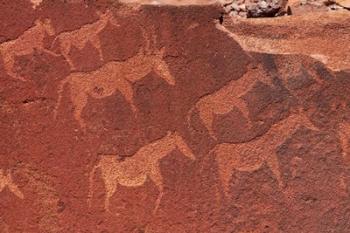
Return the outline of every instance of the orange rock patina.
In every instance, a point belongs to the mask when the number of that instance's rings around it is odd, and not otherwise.
[[[39,1],[3,1],[0,16],[0,219],[0,232],[76,232],[167,233],[202,232],[219,233],[268,232],[295,233],[350,232],[350,53],[348,43],[350,36],[350,16],[342,11],[316,15],[309,14],[268,19],[235,19],[222,16],[222,7],[210,1],[199,1],[188,7],[189,1],[153,2],[149,5],[119,3],[115,1]]]

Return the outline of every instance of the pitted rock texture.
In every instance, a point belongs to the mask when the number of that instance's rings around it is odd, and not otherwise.
[[[276,36],[261,33],[254,35],[254,27],[258,32],[271,23],[251,24],[247,21],[240,22],[241,27],[226,19],[220,24],[222,9],[220,5],[178,6],[125,5],[112,1],[18,1],[2,1],[0,32],[1,36],[0,85],[0,232],[40,232],[162,233],[209,232],[216,233],[273,232],[289,233],[350,232],[350,77],[347,49],[333,53],[321,46],[303,50],[299,47],[287,46],[272,50],[268,46],[273,43],[258,41],[265,39],[291,41],[287,33],[294,24],[281,28],[276,22]],[[331,32],[338,41],[347,37],[348,20],[334,22],[328,15],[323,21],[315,21]],[[296,44],[304,37],[316,38],[317,29],[311,26],[309,31],[296,37]],[[253,47],[245,43],[251,36],[259,46]],[[312,54],[327,56],[328,60],[323,60]],[[297,24],[304,20],[297,19],[291,23]]]

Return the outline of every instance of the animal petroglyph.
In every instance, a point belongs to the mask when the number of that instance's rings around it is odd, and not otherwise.
[[[41,4],[43,0],[30,0],[32,4],[33,9],[36,9],[39,5],[40,7],[40,3]]]
[[[61,100],[64,87],[67,82],[70,87],[70,95],[75,108],[74,113],[75,118],[80,124],[83,129],[85,129],[86,124],[82,118],[81,115],[84,108],[87,104],[88,98],[90,96],[97,99],[101,99],[114,94],[116,90],[119,90],[120,92],[129,103],[134,113],[136,112],[136,106],[134,105],[132,84],[140,80],[152,71],[155,72],[170,85],[175,85],[175,78],[172,76],[166,63],[163,59],[164,49],[150,51],[150,42],[146,37],[146,45],[144,50],[142,47],[136,55],[123,62],[112,61],[107,63],[94,72],[75,72],[66,77],[59,85],[58,92],[58,100],[54,114],[55,119],[56,117],[58,108]]]
[[[231,81],[230,83],[216,92],[201,98],[189,112],[188,115],[188,122],[192,114],[195,109],[197,109],[201,120],[208,131],[211,137],[216,139],[215,133],[213,129],[213,123],[216,115],[229,113],[235,106],[241,111],[243,115],[248,121],[248,126],[251,127],[251,122],[249,116],[249,110],[245,101],[241,97],[251,89],[254,84],[258,81],[262,82],[272,87],[272,83],[268,76],[263,73],[262,69],[254,69],[249,71],[244,75],[240,79]]]
[[[299,126],[304,126],[313,130],[318,130],[309,120],[305,113],[300,112],[292,114],[287,118],[273,125],[267,133],[260,137],[246,143],[234,144],[223,143],[216,146],[212,151],[215,155],[218,166],[219,174],[226,196],[229,194],[229,188],[232,172],[235,169],[239,171],[253,172],[261,167],[265,162],[276,177],[280,188],[283,184],[279,168],[279,164],[276,153],[276,149],[289,137],[297,130]]]
[[[54,56],[58,56],[58,55],[44,48],[44,40],[47,35],[51,36],[55,34],[54,30],[49,19],[43,21],[37,20],[35,22],[35,26],[34,26],[26,31],[20,36],[16,39],[0,44],[0,53],[2,57],[4,65],[4,68],[8,75],[13,78],[25,81],[25,79],[17,74],[14,70],[15,56],[21,56],[28,55],[32,53],[36,50],[44,51]]]
[[[139,149],[135,154],[135,155],[122,161],[117,160],[116,155],[106,155],[102,157],[100,161],[93,169],[90,175],[90,182],[89,205],[93,194],[93,177],[97,168],[101,170],[103,180],[106,188],[105,205],[105,209],[109,212],[110,199],[115,192],[118,184],[129,187],[135,187],[143,185],[146,181],[147,177],[153,181],[159,190],[159,194],[155,204],[154,212],[158,209],[164,190],[162,177],[159,165],[160,160],[174,150],[177,149],[183,153],[184,155],[194,161],[195,157],[191,150],[183,139],[175,132],[168,132],[168,134],[162,138]]]
[[[54,46],[56,42],[59,43],[59,47],[62,54],[65,58],[73,71],[75,68],[73,62],[70,58],[70,52],[73,46],[79,49],[83,49],[85,45],[89,42],[98,50],[100,60],[103,61],[103,57],[102,53],[100,40],[98,34],[98,33],[102,31],[108,23],[112,23],[114,25],[118,26],[118,24],[114,18],[112,12],[106,10],[106,13],[99,13],[99,20],[91,24],[85,25],[78,29],[74,31],[64,32],[58,35],[53,42]]]
[[[9,191],[10,191],[19,198],[22,199],[24,198],[24,196],[22,192],[19,189],[15,183],[14,183],[11,175],[9,171],[7,174],[8,175],[5,175],[3,169],[0,169],[0,192],[1,192],[7,187]]]

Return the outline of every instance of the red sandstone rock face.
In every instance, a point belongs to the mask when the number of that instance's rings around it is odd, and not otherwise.
[[[305,55],[272,54],[244,51],[230,33],[245,34],[237,29],[225,28],[217,22],[222,10],[215,6],[174,7],[170,6],[142,6],[134,8],[108,3],[62,3],[58,1],[45,1],[34,8],[26,1],[6,2],[1,14],[0,111],[0,205],[0,232],[142,232],[151,233],[214,232],[334,232],[341,233],[350,232],[350,141],[350,73],[345,70],[332,70],[319,61]],[[12,27],[15,18],[19,23]]]

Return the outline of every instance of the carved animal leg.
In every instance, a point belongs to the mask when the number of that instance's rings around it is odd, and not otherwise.
[[[195,160],[196,159],[192,151],[183,139],[183,138],[176,133],[175,134],[175,141],[176,145],[181,152],[187,157],[193,160]]]
[[[7,74],[13,78],[16,79],[23,81],[25,81],[27,80],[23,78],[18,75],[13,71],[14,65],[14,56],[12,54],[8,53],[3,53],[3,58],[4,68]]]
[[[198,109],[199,111],[199,115],[201,119],[201,120],[208,131],[209,135],[216,140],[217,140],[217,138],[213,129],[213,125],[214,117],[215,117],[214,110],[209,106],[203,106],[199,105]]]
[[[110,200],[117,188],[118,182],[118,178],[117,174],[115,170],[111,168],[107,168],[107,170],[102,170],[102,174],[105,185],[106,191],[105,201],[104,206],[106,211],[110,213],[111,213],[111,211],[109,207],[110,205]],[[104,169],[106,169],[105,167]]]
[[[279,187],[281,188],[283,187],[283,183],[280,171],[279,162],[276,153],[272,153],[266,152],[268,157],[266,159],[267,164],[269,168],[270,168],[272,172],[275,176],[278,182]]]
[[[58,57],[62,55],[53,52],[47,49],[42,49],[42,51],[44,51],[46,53],[52,55],[50,56]]]
[[[72,61],[69,56],[69,53],[71,49],[71,42],[67,41],[67,38],[66,40],[59,37],[56,37],[54,41],[52,43],[54,47],[55,44],[57,40],[59,44],[59,47],[61,51],[61,53],[65,59],[68,63],[71,69],[71,70],[75,70],[75,67]]]
[[[11,174],[9,172],[8,177],[8,186],[9,190],[13,193],[18,197],[21,199],[24,199],[24,195],[23,194],[19,189],[15,183],[13,182]]]
[[[118,89],[130,105],[134,114],[137,110],[136,107],[134,103],[134,99],[133,90],[131,85],[127,80],[122,78],[118,78],[117,83],[117,87]]]
[[[249,117],[249,110],[247,105],[246,102],[239,97],[235,100],[235,105],[241,112],[246,120],[247,120],[248,124],[248,128],[251,129],[252,125],[251,121]]]
[[[88,97],[86,93],[82,90],[73,90],[73,87],[71,90],[73,98],[72,99],[75,108],[74,111],[74,115],[75,119],[79,122],[80,125],[83,130],[86,130],[86,124],[81,115],[85,106],[86,106]],[[80,93],[75,93],[78,92]]]
[[[232,172],[234,168],[235,170],[235,164],[232,160],[231,158],[233,155],[223,147],[219,145],[212,151],[214,151],[214,155],[217,162],[219,175],[220,180],[223,187],[223,192],[224,190],[225,197],[229,197],[230,191],[230,182],[232,178]]]
[[[88,206],[90,209],[91,207],[91,203],[93,196],[93,190],[94,192],[93,187],[94,189],[93,185],[95,173],[97,169],[101,167],[99,163],[98,165],[94,166],[91,172],[90,171],[89,180],[89,191],[87,200]]]
[[[112,178],[117,178],[112,176],[108,179],[105,178],[104,180],[105,184],[106,194],[104,204],[105,210],[110,213],[111,213],[110,208],[110,199],[116,191],[117,186],[118,184],[118,180]]]
[[[65,59],[68,63],[72,71],[75,70],[75,67],[73,62],[70,58],[68,54],[69,53],[64,53],[61,55],[63,55]]]
[[[153,211],[153,213],[154,215],[157,211],[159,207],[164,191],[163,183],[163,179],[161,175],[160,169],[159,169],[158,165],[156,165],[151,168],[151,170],[149,176],[151,180],[155,183],[158,188],[159,193],[158,196],[158,197],[155,203],[155,207]]]
[[[101,46],[100,40],[97,34],[96,36],[94,36],[91,40],[92,45],[98,50],[99,57],[102,62],[104,60],[103,57]]]
[[[160,64],[156,65],[155,70],[156,73],[170,85],[174,86],[176,81],[175,80],[175,79],[171,74],[167,65],[163,60]]]
[[[220,179],[223,189],[226,198],[230,196],[230,182],[232,178],[232,174],[235,167],[233,166],[229,163],[224,163],[224,161],[220,160],[218,160],[218,166]]]
[[[343,123],[339,125],[339,130],[338,132],[341,145],[342,149],[342,155],[346,165],[350,165],[350,128],[350,124],[346,123]]]

